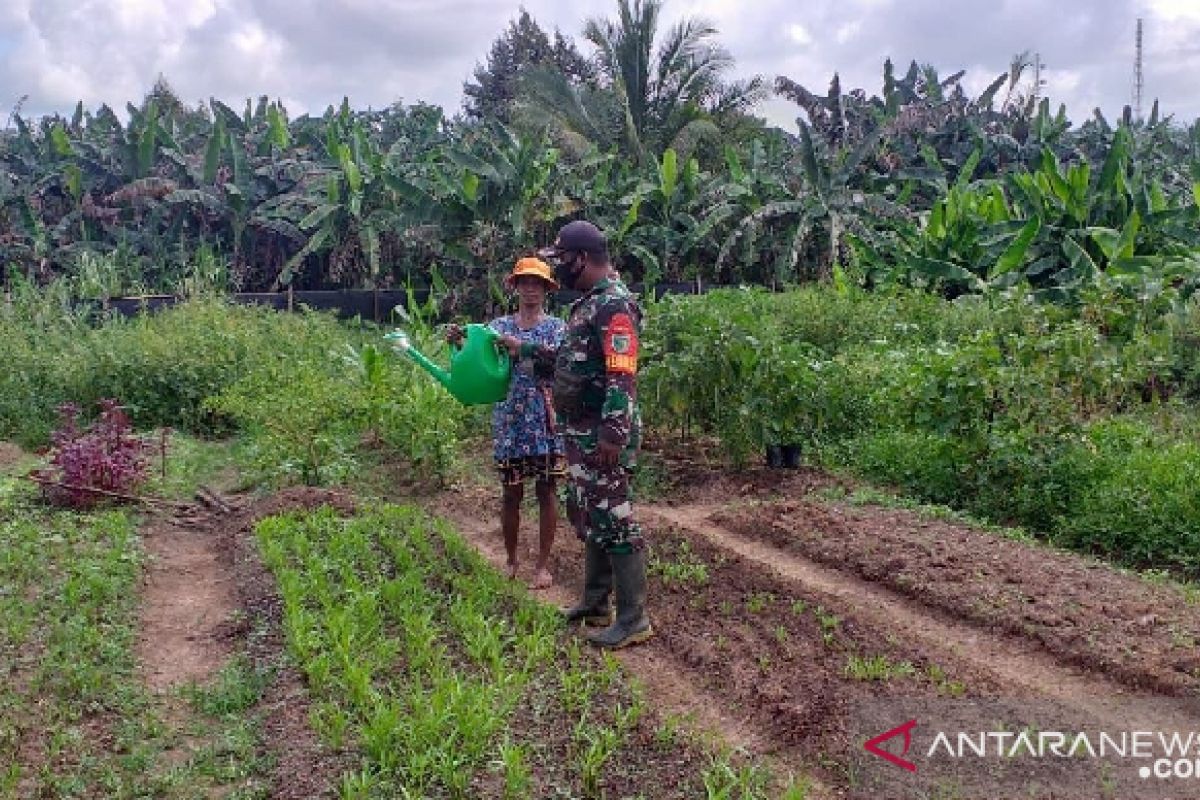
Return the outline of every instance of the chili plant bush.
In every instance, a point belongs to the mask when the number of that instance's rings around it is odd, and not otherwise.
[[[1168,567],[1193,574],[1198,570],[1200,515],[1180,477],[1192,474],[1200,460],[1178,425],[1164,429],[1162,418],[1194,420],[1200,312],[1194,302],[1145,314],[1097,293],[1093,304],[1071,309],[1047,305],[1018,290],[950,301],[904,291],[873,294],[835,285],[771,294],[761,291],[715,292],[703,297],[674,299],[654,305],[648,326],[642,400],[648,420],[662,427],[717,436],[736,462],[744,462],[758,446],[788,440],[804,443],[810,459],[852,469],[928,500],[953,504],[1001,522],[1023,524],[1065,544],[1139,566]],[[1137,431],[1113,448],[1111,430]],[[1147,414],[1145,410],[1170,409],[1169,415]],[[1122,480],[1137,488],[1117,491]]]

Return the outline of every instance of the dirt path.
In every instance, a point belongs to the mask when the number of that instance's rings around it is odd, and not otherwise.
[[[1132,688],[1200,701],[1200,590],[1122,571],[1100,561],[1049,547],[1042,542],[1001,535],[912,510],[821,500],[812,496],[794,495],[788,498],[718,506],[714,500],[706,501],[714,512],[709,521],[742,537],[865,580],[981,629],[1004,632],[1042,649],[1057,660],[1101,674]]]
[[[25,452],[17,446],[7,441],[0,441],[0,468],[8,467],[8,465],[16,463],[20,458],[24,458]]]
[[[202,683],[212,677],[229,656],[229,622],[237,607],[235,588],[230,574],[221,567],[214,537],[209,531],[180,525],[164,517],[143,527],[143,545],[148,559],[144,578],[137,652],[147,685],[156,692],[165,693],[191,682]]]
[[[261,720],[263,740],[273,762],[271,800],[309,800],[336,796],[340,776],[356,767],[354,750],[334,751],[322,744],[309,721],[313,704],[305,680],[285,654],[286,645],[283,627],[283,604],[274,575],[263,565],[253,529],[258,519],[295,510],[309,510],[328,505],[346,515],[356,508],[351,498],[337,491],[296,486],[265,498],[230,500],[235,506],[231,514],[218,516],[207,524],[220,559],[220,568],[231,575],[241,615],[238,636],[251,663],[274,674],[255,710]]]
[[[261,743],[255,747],[254,763],[228,764],[229,769],[259,770],[269,763],[270,797],[283,800],[333,797],[339,776],[351,766],[345,754],[324,748],[309,724],[310,699],[302,677],[285,658],[281,605],[274,578],[261,562],[253,531],[256,521],[273,514],[328,505],[345,511],[354,507],[347,497],[329,490],[294,488],[264,498],[224,497],[224,511],[195,506],[179,518],[153,517],[142,526],[143,546],[147,556],[142,592],[137,656],[144,681],[154,693],[171,748],[165,753],[166,765],[178,765],[206,749],[220,746],[211,732],[195,734],[204,728],[201,716],[178,690],[192,683],[207,684],[234,654],[246,659],[252,669],[270,676],[256,704],[241,713],[260,731]],[[228,787],[221,786],[206,794],[201,787],[193,787],[196,796],[226,796]]]
[[[27,454],[18,445],[0,440],[0,474],[12,468],[27,458]]]
[[[879,585],[739,535],[709,521],[717,506],[696,505],[692,506],[642,506],[641,519],[652,527],[674,527],[702,536],[721,549],[732,552],[784,578],[844,602],[860,620],[884,626],[903,639],[918,642],[931,650],[947,652],[969,663],[975,672],[993,677],[1002,688],[1024,690],[1076,710],[1114,730],[1140,721],[1179,730],[1200,730],[1200,709],[1177,698],[1137,691],[1099,674],[1061,663],[1035,642],[985,630],[915,601]]]

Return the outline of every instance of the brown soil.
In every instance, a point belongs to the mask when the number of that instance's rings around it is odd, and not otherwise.
[[[714,516],[706,506],[681,508],[647,508],[646,519],[680,526],[693,534],[700,534],[722,549],[739,554],[767,570],[839,598],[851,608],[855,618],[874,621],[892,632],[893,636],[952,653],[964,660],[976,675],[989,675],[999,687],[1026,690],[1038,696],[1052,698],[1110,724],[1122,724],[1137,715],[1166,721],[1185,710],[1177,700],[1144,692],[1131,694],[1104,672],[1074,668],[1049,654],[1036,641],[982,628],[954,615],[954,605],[933,609],[880,585],[813,562],[757,540],[758,529],[747,523],[738,533],[708,521]],[[1194,723],[1200,704],[1193,704],[1185,721]],[[738,511],[717,512],[716,519],[738,516]]]
[[[663,724],[669,724],[658,707],[660,698],[651,694],[651,703],[642,705],[642,715],[622,736],[601,770],[594,794],[583,785],[579,758],[585,745],[577,738],[581,711],[567,707],[554,675],[556,671],[570,672],[574,665],[571,657],[560,651],[556,662],[527,685],[507,723],[509,741],[526,749],[531,771],[528,797],[600,797],[623,798],[652,797],[662,800],[690,800],[703,795],[700,773],[708,766],[710,750],[697,744],[686,725],[676,725],[677,734],[664,735]],[[583,712],[590,731],[617,728],[617,711],[633,708],[635,687],[626,679],[599,686]],[[476,771],[469,795],[480,798],[506,797],[500,772],[494,768]],[[580,663],[595,676],[605,671],[601,654],[586,647],[579,651]],[[470,672],[469,657],[454,642],[448,643],[455,662]],[[498,552],[486,555],[499,570],[503,570],[503,558]],[[741,756],[732,757],[733,764],[741,763]],[[566,594],[554,592],[565,600]]]
[[[774,740],[763,732],[753,714],[730,705],[728,696],[720,689],[695,680],[660,643],[661,635],[648,645],[615,652],[617,659],[643,688],[651,718],[648,730],[670,727],[679,729],[686,739],[704,741],[720,750],[726,748],[743,753],[752,761],[769,767],[778,778],[805,772],[801,760],[779,750]],[[430,499],[425,506],[433,513],[452,521],[458,531],[498,570],[504,570],[506,559],[498,522],[498,498],[489,488],[460,486],[453,495],[446,494]],[[634,750],[656,753],[655,771],[665,770],[663,776],[631,775],[609,769],[605,776],[606,788],[613,797],[636,796],[648,786],[672,787],[672,791],[692,781],[705,765],[695,750],[680,743],[667,747],[643,732],[639,734],[644,741],[628,744]],[[556,583],[548,589],[534,591],[534,596],[553,606],[573,604],[584,550],[570,529],[561,519],[550,567]],[[518,580],[533,583],[536,548],[536,509],[525,509],[522,521],[521,565]],[[541,724],[539,738],[549,750],[559,749],[562,763],[570,762],[569,735]],[[520,710],[512,726],[515,730],[530,723],[528,709]],[[837,795],[817,784],[808,796],[817,799]],[[554,767],[545,763],[540,771],[542,780],[554,779]],[[565,717],[560,728],[567,728],[572,721]],[[664,787],[662,797],[670,792]]]
[[[673,702],[663,704],[670,714],[690,720],[693,730],[704,735],[718,736],[727,743],[754,752],[764,752],[764,738],[739,715],[726,713],[717,698],[708,695],[671,672],[669,663],[650,648],[630,648],[616,653],[644,681],[649,678],[653,684],[653,695],[669,697]],[[465,537],[499,570],[505,570],[506,556],[498,523],[498,502],[487,499],[484,492],[473,492],[468,502],[460,494],[448,503],[445,497],[428,505],[432,511],[454,522],[457,530]],[[535,596],[543,602],[559,607],[569,606],[576,601],[583,550],[571,529],[560,521],[550,569],[556,581],[549,589],[534,591]],[[523,511],[523,534],[519,580],[532,584],[536,547],[533,528],[536,523],[536,509]]]
[[[768,469],[755,464],[738,470],[731,470],[724,466],[727,457],[717,442],[702,439],[683,443],[675,439],[651,440],[643,457],[643,462],[648,468],[662,474],[665,482],[663,502],[673,504],[713,501],[732,502],[746,499],[797,496],[825,487],[848,487],[852,482],[822,471],[806,467],[792,470]]]
[[[232,573],[239,607],[245,616],[239,632],[244,638],[244,645],[254,666],[276,672],[257,709],[263,718],[263,736],[274,760],[272,798],[279,800],[294,800],[335,796],[339,778],[352,764],[351,754],[334,752],[320,743],[309,724],[310,700],[304,680],[286,657],[282,625],[283,609],[274,578],[261,562],[252,529],[262,518],[294,510],[306,510],[328,505],[345,514],[353,513],[355,501],[340,492],[298,487],[240,505],[216,527],[215,540],[223,568]]]
[[[3,470],[16,464],[24,458],[26,454],[19,446],[5,441],[0,441],[0,470]]]
[[[143,547],[149,559],[144,572],[137,653],[146,684],[154,691],[164,693],[193,682],[204,683],[224,664],[229,655],[229,623],[237,606],[231,576],[221,568],[211,533],[183,526],[171,519],[154,519],[142,527]]]
[[[925,719],[950,720],[972,708],[1018,720],[1034,713],[1065,730],[1134,730],[1138,721],[1154,730],[1200,730],[1200,706],[1179,702],[1189,685],[1165,679],[1162,659],[1121,660],[1126,669],[1079,653],[1117,653],[1130,642],[1142,653],[1193,654],[1181,648],[1197,616],[1182,594],[1069,555],[903,512],[770,498],[797,496],[840,482],[814,471],[706,471],[695,458],[669,461],[670,491],[658,504],[634,506],[647,530],[654,564],[703,563],[708,580],[666,580],[661,565],[650,582],[650,611],[658,635],[648,643],[621,654],[622,663],[643,683],[659,715],[694,714],[695,726],[776,766],[818,777],[816,796],[891,796],[879,789],[897,770],[862,750],[865,739],[905,720],[881,715],[880,708],[899,708]],[[1043,763],[1037,777],[1053,789],[1030,788],[1030,797],[1094,797],[1115,787],[1122,797],[1156,797],[1127,765],[1106,776],[1092,762]],[[449,518],[496,566],[503,563],[494,489],[461,486],[456,494],[430,502],[430,509]],[[922,791],[935,796],[951,783],[969,796],[986,798],[1013,764],[961,761],[922,774]],[[1013,605],[998,605],[995,594],[1023,590],[1043,605],[1061,609],[1043,598],[1074,598],[1073,618],[1087,635],[1054,639],[1060,625],[1024,612],[1012,622]],[[554,603],[569,601],[580,577],[582,547],[562,524],[551,567],[557,586],[541,594]],[[872,680],[851,671],[851,659],[891,666],[892,674]],[[534,546],[535,511],[526,511],[523,538],[529,550]],[[522,579],[530,581],[532,556],[525,554]]]
[[[1024,761],[922,761],[922,773],[896,789],[898,770],[862,750],[865,739],[911,717],[974,729],[972,716],[1062,730],[1200,730],[1200,662],[1194,661],[1200,616],[1191,596],[1082,558],[906,511],[814,501],[812,489],[846,483],[813,470],[722,470],[701,450],[658,454],[669,482],[661,502],[636,506],[651,543],[650,611],[657,634],[649,643],[617,654],[627,671],[644,685],[654,726],[638,728],[634,744],[660,759],[678,759],[635,776],[618,764],[605,777],[606,788],[616,796],[644,790],[648,775],[659,785],[680,786],[703,766],[692,748],[664,748],[651,736],[656,726],[673,725],[744,751],[779,774],[798,773],[818,780],[808,797],[995,797],[1000,784],[1029,797],[1159,797],[1180,787],[1164,781],[1150,786],[1122,763],[1110,774],[1084,759],[1039,764],[1036,777],[1017,773]],[[323,749],[308,727],[308,700],[302,679],[282,659],[281,610],[273,579],[260,564],[251,531],[254,521],[273,512],[328,504],[349,512],[354,503],[340,494],[295,489],[162,534],[207,541],[210,557],[190,557],[187,544],[178,546],[179,572],[196,583],[181,593],[202,596],[209,578],[228,595],[204,607],[244,611],[236,629],[193,612],[182,630],[228,653],[230,635],[242,636],[256,664],[281,668],[263,703],[268,741],[277,760],[273,797],[326,797],[354,756]],[[503,563],[495,488],[475,484],[425,499],[429,511],[447,518],[499,569]],[[518,709],[512,730],[532,731],[542,762],[535,777],[547,792],[556,784],[572,745],[558,718],[531,706]],[[582,549],[564,522],[550,567],[556,584],[537,595],[554,604],[570,603],[581,576]],[[522,580],[531,581],[536,510],[524,512]],[[184,655],[177,670],[212,671],[211,661]],[[671,567],[703,565],[705,577],[676,577]],[[862,675],[862,664],[873,663],[885,674]]]
[[[1008,633],[1026,649],[1034,647],[1062,662],[1077,665],[1129,686],[1181,697],[1200,698],[1200,602],[1172,585],[1156,585],[1098,562],[1028,542],[1009,539],[951,522],[924,518],[911,511],[799,500],[791,500],[739,508],[714,509],[713,521],[740,535],[862,578],[982,630]]]

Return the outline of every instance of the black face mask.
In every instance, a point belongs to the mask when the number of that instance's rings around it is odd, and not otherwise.
[[[554,266],[555,278],[563,287],[571,290],[575,289],[580,275],[584,267],[583,260],[578,252],[569,258],[561,256],[555,260]]]

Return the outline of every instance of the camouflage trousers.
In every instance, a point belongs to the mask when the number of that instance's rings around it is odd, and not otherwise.
[[[568,467],[567,471],[566,502],[568,517],[577,535],[582,541],[594,543],[607,552],[629,552],[642,549],[644,540],[640,526],[634,521],[630,493],[628,460],[623,457],[621,463],[611,466],[600,465],[596,459],[598,447],[595,434],[581,435],[566,434],[564,438]]]

